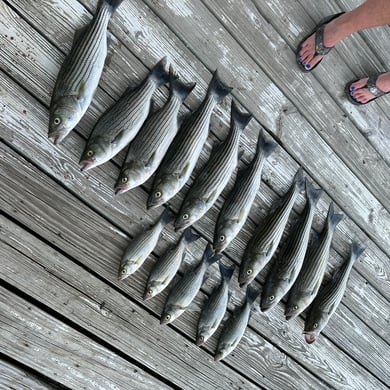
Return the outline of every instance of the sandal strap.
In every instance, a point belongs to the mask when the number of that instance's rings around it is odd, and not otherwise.
[[[376,84],[377,79],[380,74],[377,74],[369,76],[366,86],[370,93],[377,97],[383,96],[386,93],[377,87]]]
[[[328,54],[333,47],[326,47],[324,44],[324,29],[326,24],[324,22],[317,30],[315,34],[315,55],[324,55]]]

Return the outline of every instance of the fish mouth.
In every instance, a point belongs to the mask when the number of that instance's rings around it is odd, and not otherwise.
[[[199,336],[196,341],[196,345],[199,346],[203,346],[205,344],[206,340],[205,341],[204,336]]]
[[[126,185],[121,185],[116,187],[115,188],[115,195],[119,195],[124,193],[128,191],[130,188],[130,186]]]
[[[146,301],[151,299],[152,297],[153,299],[153,296],[147,293],[144,293],[143,297],[143,301],[144,300]],[[160,322],[161,324],[161,321]]]
[[[160,324],[163,325],[170,323],[170,321],[165,319],[164,315],[160,320]]]
[[[219,361],[223,359],[225,357],[223,352],[217,352],[214,357],[214,361]]]
[[[296,316],[292,314],[287,314],[289,315],[285,315],[286,320],[288,321],[296,317]]]
[[[152,200],[148,200],[147,203],[147,208],[148,210],[151,209],[158,207],[164,204],[165,202],[165,200],[161,199],[157,201]]]
[[[118,276],[118,280],[121,281],[125,279],[130,275],[128,274],[119,274]]]
[[[191,225],[191,223],[175,223],[174,228],[175,232],[181,232]]]
[[[272,309],[278,302],[274,302],[270,303],[264,303],[260,305],[261,309],[262,312],[266,312]]]
[[[305,339],[306,343],[310,344],[314,343],[317,339],[318,337],[318,333],[312,332],[305,332],[305,331],[303,332]]]
[[[48,135],[48,138],[56,145],[60,144],[62,141],[66,136],[67,135],[65,131],[55,131],[57,132]]]
[[[87,160],[86,161],[82,161],[78,164],[80,164],[80,170],[81,172],[86,171],[94,167],[95,161]]]

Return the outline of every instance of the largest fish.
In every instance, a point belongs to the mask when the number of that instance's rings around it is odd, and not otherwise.
[[[216,225],[214,234],[213,247],[216,252],[220,253],[224,250],[240,231],[246,220],[255,198],[261,183],[261,174],[265,159],[269,156],[276,147],[275,143],[265,140],[263,131],[260,131],[257,144],[256,153],[251,162],[246,168],[238,172],[236,181],[233,188],[229,194],[219,214]]]
[[[249,241],[245,249],[239,272],[239,283],[241,288],[252,281],[268,262],[276,251],[286,225],[288,218],[298,194],[302,191],[304,187],[303,171],[301,167],[295,176],[294,180],[290,188],[283,198],[279,201],[277,206],[265,220],[264,223],[257,228],[253,236]]]
[[[351,246],[351,252],[350,257],[337,271],[329,282],[322,286],[317,296],[311,305],[305,321],[304,333],[306,342],[310,344],[314,342],[327,324],[330,318],[335,312],[343,297],[346,288],[349,275],[354,264],[365,249],[356,242],[353,242]]]
[[[151,99],[153,94],[158,87],[169,81],[169,74],[166,70],[167,61],[165,57],[159,61],[139,86],[133,90],[128,89],[121,98],[100,117],[89,137],[88,141],[80,161],[81,171],[87,170],[97,166],[109,160],[118,153],[134,139],[149,114],[151,107]]]
[[[110,39],[110,35],[107,31],[107,25],[112,15],[123,0],[104,0],[90,23],[82,28],[76,31],[71,50],[61,66],[52,95],[50,106],[49,123],[49,138],[56,144],[60,143],[78,123],[85,113],[90,104],[100,79],[104,65],[105,60]]]
[[[227,95],[231,92],[232,88],[225,85],[219,78],[216,70],[209,85],[206,97],[202,103],[194,113],[188,118],[183,123],[161,164],[157,171],[147,203],[148,208],[159,206],[166,202],[179,192],[189,178],[197,162],[204,144],[208,135],[211,115],[215,106]]]
[[[237,152],[241,135],[243,131],[252,117],[250,114],[246,114],[239,111],[233,99],[232,101],[231,110],[230,132],[226,138],[212,153],[210,158],[194,181],[190,189],[184,199],[175,222],[175,230],[181,230],[191,225],[199,219],[210,209],[225,187],[237,165],[238,159]]]

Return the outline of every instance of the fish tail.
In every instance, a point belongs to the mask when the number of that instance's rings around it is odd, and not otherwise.
[[[151,71],[149,77],[153,80],[154,80],[157,85],[160,86],[167,83],[169,81],[170,77],[169,71],[168,73],[166,69],[167,61],[167,57],[164,57],[157,63]]]
[[[249,305],[251,306],[260,294],[260,291],[253,286],[249,284],[246,290],[246,299]]]
[[[259,133],[256,149],[257,154],[258,153],[263,152],[265,157],[268,157],[275,149],[277,145],[276,143],[271,141],[267,141],[264,136],[264,131],[261,129]]]
[[[222,256],[222,254],[215,254],[211,244],[209,243],[206,248],[203,256],[203,260],[207,263],[208,266],[218,261]]]
[[[101,2],[101,6],[108,6],[110,9],[111,14],[113,14],[120,5],[121,4],[123,0],[104,0]]]
[[[200,235],[199,235],[195,233],[194,232],[191,227],[189,227],[185,229],[183,233],[184,241],[186,244],[190,244],[190,243],[194,242],[200,238]]]
[[[352,263],[356,262],[356,261],[364,251],[367,248],[365,247],[364,247],[357,242],[355,241],[353,241],[351,245],[351,251],[350,260]]]
[[[181,102],[183,102],[195,87],[196,83],[185,83],[181,82],[178,78],[173,72],[172,67],[170,67],[170,78],[171,94],[177,95]]]
[[[174,214],[170,209],[169,207],[166,207],[164,211],[162,213],[160,217],[160,220],[161,222],[164,226],[169,224],[170,223],[175,219],[175,215]]]
[[[235,124],[239,129],[244,130],[247,125],[251,119],[252,115],[248,113],[244,113],[239,110],[234,100],[232,98],[231,109],[231,124]]]
[[[228,86],[221,81],[218,74],[217,70],[216,70],[213,75],[212,80],[211,80],[208,88],[207,95],[213,95],[214,97],[217,101],[217,103],[220,103],[224,97],[228,95],[232,90],[233,88]]]
[[[222,263],[219,263],[219,267],[222,278],[227,282],[228,282],[231,280],[233,273],[235,269],[235,266],[228,267]]]
[[[311,183],[306,179],[306,194],[309,201],[314,206],[316,206],[323,192],[323,190],[321,189],[315,189]]]
[[[343,219],[344,215],[342,214],[335,214],[334,211],[334,206],[333,202],[331,202],[328,211],[327,220],[328,228],[334,230],[340,221]]]
[[[303,169],[304,168],[300,167],[296,174],[294,178],[294,182],[299,192],[302,192],[304,190],[305,186],[305,180],[303,174]]]

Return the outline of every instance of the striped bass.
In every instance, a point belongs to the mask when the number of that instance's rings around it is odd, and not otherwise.
[[[323,191],[322,189],[315,189],[310,182],[306,179],[306,189],[307,201],[301,217],[297,225],[293,228],[293,232],[288,240],[286,245],[275,263],[271,267],[265,282],[261,298],[261,311],[268,311],[278,303],[290,289],[297,277],[301,269],[305,255],[307,250],[312,222],[314,215],[316,206]]]
[[[322,286],[317,296],[312,303],[305,321],[304,333],[306,342],[310,344],[316,341],[320,333],[324,328],[342,300],[346,287],[348,278],[353,265],[363,252],[365,248],[361,246],[356,242],[352,242],[351,248],[351,252],[349,260],[345,261],[329,282]]]
[[[248,286],[246,292],[246,299],[243,305],[230,317],[222,331],[218,341],[217,349],[214,357],[215,361],[218,361],[225,358],[229,354],[236,348],[245,332],[250,318],[252,307],[260,292],[251,286]]]
[[[139,86],[135,89],[127,90],[122,97],[107,110],[99,119],[90,135],[84,151],[79,162],[82,172],[107,162],[129,144],[137,134],[150,112],[152,95],[158,87],[169,81],[169,75],[165,69],[167,61],[164,57],[155,66],[149,74]]]
[[[173,287],[169,294],[164,307],[160,322],[162,324],[166,324],[170,323],[180,316],[189,306],[199,291],[204,281],[207,268],[212,264],[216,262],[220,259],[221,255],[216,255],[213,251],[210,243],[206,248],[201,261],[196,265],[180,279],[178,281]]]
[[[216,252],[221,254],[226,248],[239,232],[244,224],[247,218],[261,183],[261,174],[265,159],[271,154],[277,145],[275,143],[266,141],[264,137],[263,131],[260,131],[257,144],[256,153],[249,165],[243,170],[238,172],[235,184],[232,190],[229,194],[219,214],[216,225],[213,243],[213,247]]]
[[[174,74],[172,68],[170,68],[170,95],[165,105],[148,118],[135,138],[131,143],[124,163],[115,186],[115,194],[123,193],[142,184],[148,180],[159,166],[168,148],[176,134],[178,129],[178,121],[177,116],[182,103],[186,98],[195,86],[195,83],[185,84],[178,80]]]
[[[199,239],[200,236],[192,232],[191,228],[187,228],[183,233],[178,243],[166,251],[157,261],[151,271],[148,278],[143,299],[147,300],[152,298],[164,290],[172,280],[177,272],[185,255],[186,249],[189,244]]]
[[[198,325],[197,337],[196,344],[199,346],[204,345],[217,329],[221,322],[225,314],[229,298],[229,284],[236,266],[228,267],[221,263],[219,263],[219,267],[221,276],[221,282],[219,286],[213,290],[205,304],[201,313]]]
[[[118,278],[119,280],[123,280],[140,268],[146,259],[151,253],[156,246],[161,233],[165,226],[173,221],[173,213],[167,208],[166,208],[156,223],[151,227],[145,231],[142,232],[134,238],[131,241],[125,251],[121,260]]]
[[[176,195],[185,184],[189,178],[197,162],[204,144],[207,140],[211,115],[216,105],[221,102],[224,97],[230,93],[233,89],[223,84],[219,77],[216,70],[209,85],[205,99],[194,113],[184,121],[168,151],[156,173],[150,194],[147,203],[148,208],[160,206]]]
[[[293,319],[305,310],[311,303],[317,294],[321,284],[325,271],[329,255],[330,247],[333,235],[337,225],[343,219],[343,214],[334,214],[333,201],[329,207],[326,222],[320,236],[314,245],[308,250],[303,263],[302,269],[289,294],[288,300],[286,305],[285,314],[287,320]]]
[[[250,114],[245,114],[239,111],[233,99],[231,109],[230,131],[227,137],[211,154],[211,156],[200,173],[195,179],[184,199],[175,222],[175,231],[184,229],[200,219],[213,205],[225,187],[237,165],[239,157],[237,156],[239,146],[240,136],[252,117]]]
[[[269,261],[272,257],[278,246],[280,241],[290,213],[297,197],[304,187],[303,171],[301,167],[295,176],[294,180],[290,188],[283,198],[277,202],[277,205],[271,213],[265,220],[263,224],[258,226],[254,234],[248,243],[245,249],[239,272],[239,283],[241,288],[252,281]]]
[[[85,113],[89,106],[99,82],[103,69],[106,57],[110,39],[110,35],[107,30],[108,23],[112,15],[123,0],[104,0],[90,23],[82,28],[76,31],[71,50],[65,59],[59,71],[52,95],[50,106],[49,121],[49,130],[48,137],[57,145],[62,141],[79,122]]]

